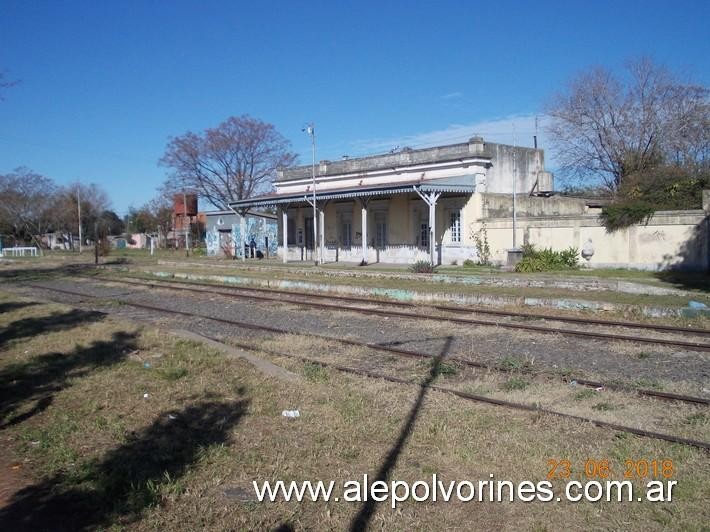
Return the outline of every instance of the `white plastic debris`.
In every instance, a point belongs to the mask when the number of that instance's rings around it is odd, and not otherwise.
[[[144,400],[145,399],[149,398],[149,394],[148,393],[144,393],[143,396]]]
[[[286,410],[282,411],[282,417],[292,418],[296,418],[300,417],[300,414],[298,410]]]
[[[168,418],[169,420],[173,420],[177,419],[177,416],[176,416],[172,414],[168,414]]]
[[[579,383],[575,380],[573,380],[568,384],[571,386],[575,386]]]

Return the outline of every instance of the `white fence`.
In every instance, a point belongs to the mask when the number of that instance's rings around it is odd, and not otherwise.
[[[3,257],[11,256],[15,257],[20,256],[38,256],[38,251],[37,247],[32,246],[30,247],[16,247],[4,248],[0,250],[0,256],[5,256]]]

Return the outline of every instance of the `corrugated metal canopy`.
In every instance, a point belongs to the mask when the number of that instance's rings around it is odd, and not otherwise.
[[[422,192],[463,193],[468,194],[475,192],[475,175],[465,175],[456,177],[425,181],[416,181],[404,183],[393,183],[363,187],[347,188],[332,190],[316,191],[316,201],[324,200],[379,196],[395,194],[412,193],[417,189]],[[230,207],[237,209],[264,207],[295,203],[308,203],[312,198],[312,193],[305,192],[290,194],[273,194],[260,196],[253,198],[231,202]]]

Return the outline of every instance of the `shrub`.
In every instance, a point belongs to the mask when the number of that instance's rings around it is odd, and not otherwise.
[[[529,382],[519,377],[512,377],[502,384],[502,390],[509,392],[514,391],[526,389],[529,384]]]
[[[308,361],[304,363],[303,371],[306,378],[307,379],[312,382],[324,382],[328,380],[328,373],[325,367],[313,362]]]
[[[414,263],[410,266],[410,271],[414,273],[433,273],[435,268],[432,263],[426,260],[421,260]]]
[[[530,272],[553,271],[569,269],[576,269],[579,267],[578,260],[579,253],[577,248],[571,247],[559,252],[548,248],[537,250],[532,244],[526,244],[522,246],[523,258],[515,267],[515,272]]]
[[[603,208],[599,218],[601,222],[609,233],[640,223],[646,223],[653,214],[655,210],[651,204],[641,200],[633,200],[631,201],[625,201],[608,205]]]
[[[485,223],[482,223],[481,228],[474,233],[473,237],[475,246],[477,250],[480,264],[485,265],[490,265],[490,247],[487,236],[487,231]]]
[[[475,267],[476,265],[476,264],[473,260],[469,259],[467,259],[463,261],[463,267]]]

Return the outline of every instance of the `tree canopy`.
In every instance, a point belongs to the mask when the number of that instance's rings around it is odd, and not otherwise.
[[[690,175],[706,172],[710,153],[710,106],[708,89],[681,79],[664,67],[644,58],[627,64],[622,76],[602,67],[590,69],[572,80],[566,90],[555,95],[547,106],[546,111],[550,118],[548,130],[555,154],[562,171],[578,177],[584,182],[600,178],[610,192],[617,193],[628,176],[639,176],[665,165],[683,169]]]
[[[291,166],[297,157],[290,150],[290,144],[272,125],[246,115],[229,118],[217,126],[198,133],[188,132],[180,136],[170,138],[160,164],[172,170],[165,184],[166,188],[173,191],[188,190],[194,191],[218,208],[226,209],[231,201],[247,198],[269,190],[278,168]]]
[[[97,223],[106,228],[110,234],[120,234],[123,230],[122,222],[114,212],[109,209],[110,203],[105,192],[98,185],[75,183],[60,187],[50,178],[37,173],[27,168],[22,167],[6,174],[0,174],[0,232],[12,236],[17,245],[32,242],[41,248],[42,244],[41,238],[46,233],[56,233],[72,247],[79,227],[78,202],[81,201],[81,221],[83,238],[93,239]]]

